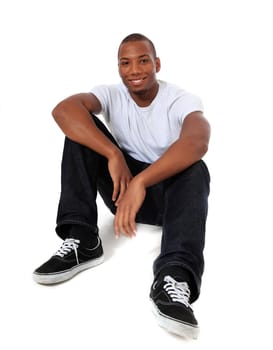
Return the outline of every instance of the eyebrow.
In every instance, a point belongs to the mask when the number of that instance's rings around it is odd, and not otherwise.
[[[138,58],[149,57],[150,57],[149,54],[145,54],[138,56]],[[120,60],[128,60],[131,58],[124,57],[120,57],[119,61]]]

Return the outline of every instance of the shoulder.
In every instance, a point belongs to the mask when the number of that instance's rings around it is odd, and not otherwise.
[[[174,120],[178,120],[181,126],[186,116],[193,112],[197,111],[202,112],[204,111],[203,104],[201,98],[195,94],[188,91],[182,88],[175,84],[163,82],[162,87],[163,94],[162,96],[164,101],[166,101],[169,116]]]
[[[171,104],[176,104],[180,106],[180,107],[187,106],[191,106],[198,109],[199,110],[203,110],[203,103],[201,97],[196,94],[184,89],[179,86],[175,84],[170,83],[166,83],[166,88],[167,94]]]
[[[200,97],[193,93],[188,91],[188,90],[181,88],[179,85],[172,83],[164,81],[159,81],[159,83],[163,92],[169,96],[172,97],[177,98],[181,98],[188,99],[186,98],[193,99],[200,99]]]
[[[90,91],[92,93],[100,92],[107,93],[117,93],[123,90],[121,84],[100,84],[102,85],[97,85],[93,87],[92,88]]]
[[[119,84],[98,85],[93,87],[90,91],[91,94],[94,94],[103,104],[103,102],[107,104],[115,101],[122,100],[127,97],[126,96],[126,90],[123,85],[123,84],[119,83]]]
[[[184,106],[190,105],[194,105],[200,109],[203,109],[202,105],[203,106],[201,98],[197,95],[187,90],[182,88],[179,86],[175,84],[164,81],[159,81],[161,93],[161,97],[164,98],[168,105],[171,107],[177,106],[181,109]]]
[[[93,87],[90,91],[90,93],[94,94],[99,100],[103,100],[108,103],[121,101],[128,98],[128,94],[127,90],[123,84],[119,82],[119,84],[104,85],[100,85]]]

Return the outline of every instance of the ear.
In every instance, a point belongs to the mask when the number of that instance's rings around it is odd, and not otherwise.
[[[158,73],[159,72],[161,68],[161,64],[160,59],[158,56],[155,61],[156,69],[156,73]]]

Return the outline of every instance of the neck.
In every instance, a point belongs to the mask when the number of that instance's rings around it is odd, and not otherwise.
[[[149,90],[136,92],[129,92],[131,96],[138,106],[142,107],[146,107],[150,105],[156,96],[158,92],[159,88],[159,85],[157,81],[156,84],[151,88]]]

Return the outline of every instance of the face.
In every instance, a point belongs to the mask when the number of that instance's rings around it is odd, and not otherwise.
[[[158,85],[156,77],[156,73],[160,71],[160,62],[159,58],[155,58],[152,49],[148,41],[133,41],[122,44],[119,49],[118,61],[119,71],[120,76],[123,82],[127,87],[132,97],[136,96],[153,94],[158,89]]]

